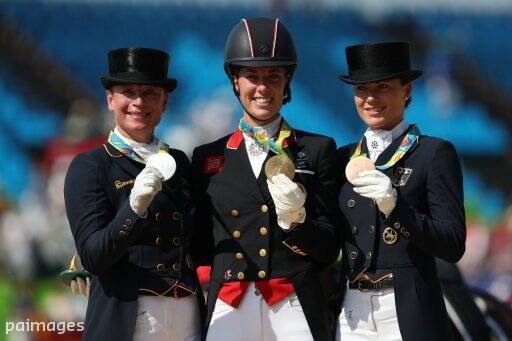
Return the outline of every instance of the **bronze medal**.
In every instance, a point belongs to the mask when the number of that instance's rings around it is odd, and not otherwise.
[[[290,159],[286,154],[279,154],[272,157],[265,163],[265,167],[264,169],[266,177],[271,181],[272,177],[278,174],[283,174],[291,180],[293,180],[295,173],[295,167],[293,163]]]
[[[398,239],[398,235],[396,231],[392,228],[391,227],[387,227],[383,232],[382,236],[385,243],[389,245],[390,245],[394,244],[397,240]]]
[[[362,156],[357,156],[359,157],[354,157],[350,159],[350,160],[346,166],[345,173],[346,177],[349,182],[356,178],[361,171],[370,170],[374,170],[375,168],[374,164],[369,158]]]

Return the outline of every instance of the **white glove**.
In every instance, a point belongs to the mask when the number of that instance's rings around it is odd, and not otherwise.
[[[77,277],[70,281],[71,290],[73,294],[79,294],[85,297],[89,296],[90,286],[91,280],[90,282],[90,277],[86,277],[85,281],[82,277]]]
[[[162,182],[164,178],[160,172],[154,167],[145,165],[146,166],[139,174],[136,178],[130,194],[130,205],[134,212],[141,217],[146,216],[148,207],[156,194],[162,189]]]
[[[293,224],[302,223],[305,221],[306,213],[304,206],[307,194],[298,184],[292,181],[283,174],[278,174],[272,177],[272,181],[267,180],[268,187],[276,208],[277,220],[279,226],[285,230],[289,230]]]
[[[374,199],[380,211],[387,217],[391,214],[395,206],[397,197],[397,193],[395,188],[393,188],[390,178],[378,170],[372,170],[368,171],[363,171],[359,173],[357,178],[356,178],[351,182],[354,186],[353,191],[366,198]]]

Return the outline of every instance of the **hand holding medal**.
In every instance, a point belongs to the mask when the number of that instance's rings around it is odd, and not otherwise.
[[[176,162],[174,158],[170,154],[163,150],[159,150],[158,152],[149,156],[146,162],[146,167],[152,167],[156,169],[161,175],[164,181],[169,180],[174,174],[176,170]]]
[[[354,186],[353,190],[360,195],[374,200],[380,210],[387,218],[391,213],[396,205],[397,195],[397,191],[393,186],[390,179],[384,172],[395,165],[409,150],[419,138],[420,132],[416,126],[412,124],[395,152],[385,164],[377,166],[373,165],[372,161],[368,159],[362,151],[362,138],[359,142],[347,166],[345,171],[347,179]]]
[[[278,223],[284,230],[290,230],[295,224],[304,222],[306,214],[304,206],[307,194],[305,189],[301,184],[292,181],[295,174],[295,167],[293,163],[285,153],[272,156],[265,164],[265,173],[269,190],[275,204]]]
[[[381,212],[388,216],[394,208],[396,201],[396,191],[392,186],[390,179],[383,173],[377,170],[375,166],[371,160],[364,156],[357,156],[352,158],[346,166],[345,173],[347,180],[354,186],[353,190],[360,195],[374,200]]]

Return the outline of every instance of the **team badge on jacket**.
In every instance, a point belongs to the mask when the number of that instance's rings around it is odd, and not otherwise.
[[[206,174],[213,173],[217,173],[221,171],[222,171],[223,167],[224,160],[224,156],[211,156],[206,158],[204,166],[204,173]]]
[[[393,185],[398,186],[403,186],[405,185],[412,174],[413,170],[411,168],[397,167],[396,172],[393,177],[392,181]]]
[[[309,162],[307,153],[303,151],[299,151],[301,152],[298,152],[296,157],[295,160],[296,168],[295,172],[298,173],[302,173],[314,175],[314,171],[312,169],[311,171],[311,166]]]

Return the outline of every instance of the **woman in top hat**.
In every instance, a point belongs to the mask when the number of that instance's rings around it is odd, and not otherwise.
[[[101,78],[109,109],[114,113],[115,127],[102,147],[80,154],[72,161],[67,174],[64,191],[67,215],[82,264],[92,275],[90,293],[85,322],[84,340],[199,340],[201,336],[200,311],[202,300],[197,279],[188,254],[193,208],[188,182],[190,162],[182,151],[170,148],[153,134],[167,106],[168,95],[176,88],[177,80],[167,78],[169,54],[158,50],[142,48],[122,48],[108,52],[109,74]]]
[[[207,341],[267,340],[332,340],[326,296],[319,275],[325,265],[333,262],[337,257],[339,248],[339,234],[336,202],[339,186],[335,143],[332,138],[293,129],[280,114],[281,106],[291,100],[290,84],[297,62],[294,44],[290,33],[278,19],[252,18],[242,20],[231,32],[227,40],[225,51],[225,68],[243,112],[238,128],[232,133],[218,140],[195,149],[192,164],[196,189],[199,221],[197,234],[202,240],[192,245],[203,253],[203,263],[212,265],[207,305]]]
[[[439,282],[436,275],[435,257],[456,263],[464,254],[466,233],[461,168],[457,154],[451,142],[421,134],[418,125],[404,123],[404,112],[412,98],[412,81],[421,75],[421,71],[410,69],[410,45],[404,41],[351,46],[345,49],[349,73],[339,79],[353,86],[355,107],[360,117],[368,127],[360,141],[339,149],[339,154],[346,165],[347,182],[343,185],[339,198],[339,205],[349,222],[350,229],[346,231],[343,260],[344,272],[348,282],[339,322],[337,339],[362,340],[445,340],[450,338],[447,315]]]

